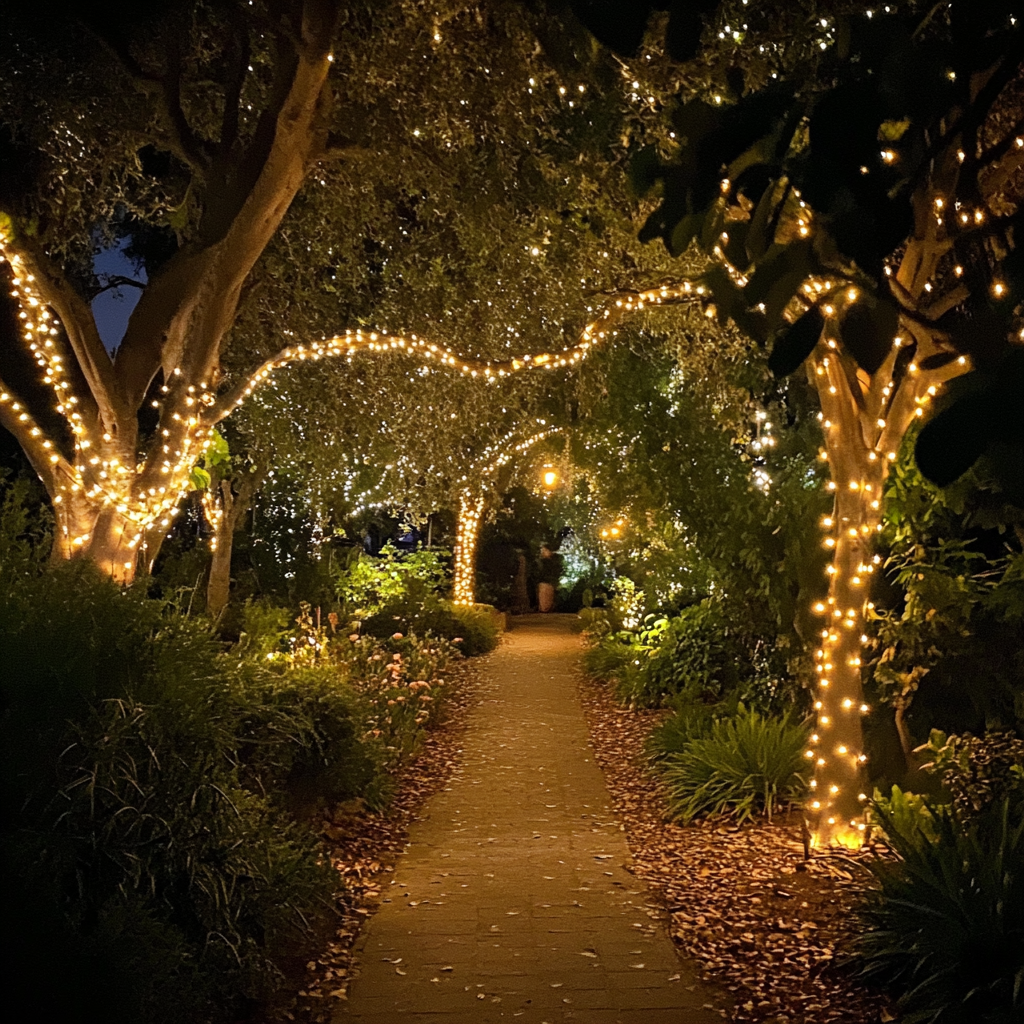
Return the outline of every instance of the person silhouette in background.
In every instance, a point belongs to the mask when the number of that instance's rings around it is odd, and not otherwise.
[[[542,544],[540,551],[538,593],[538,608],[540,612],[545,613],[552,611],[555,603],[555,589],[559,582],[562,572],[562,557],[554,552],[548,544]]]

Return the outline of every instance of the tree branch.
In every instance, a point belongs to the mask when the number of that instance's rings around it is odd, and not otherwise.
[[[126,410],[118,403],[112,363],[99,335],[91,309],[66,278],[61,270],[47,255],[40,244],[33,239],[19,235],[16,248],[26,266],[32,273],[35,279],[34,283],[43,299],[58,315],[76,361],[89,389],[94,407],[91,411],[99,414],[107,430],[114,432]],[[89,408],[80,408],[84,416],[90,413]]]
[[[188,124],[180,103],[180,45],[176,34],[168,48],[168,71],[163,74],[146,69],[133,55],[128,41],[96,20],[85,18],[81,23],[106,48],[141,89],[155,98],[171,134],[168,143],[177,156],[196,170],[205,171],[210,159]]]
[[[966,285],[960,285],[942,296],[925,309],[921,311],[921,315],[925,320],[933,322],[938,320],[945,314],[968,299],[970,295],[970,291]]]
[[[979,168],[982,169],[1002,158],[1015,143],[1016,139],[1024,132],[1024,118],[1020,118],[1017,122],[998,143],[983,150],[977,161]]]
[[[379,156],[372,149],[356,144],[332,143],[329,138],[328,143],[319,153],[314,156],[315,161],[322,163],[345,159],[354,159],[358,160],[372,158]]]
[[[233,52],[233,61],[225,82],[224,110],[221,127],[220,151],[224,156],[230,153],[238,138],[241,96],[247,72],[250,53],[248,30],[244,20],[235,9],[229,23],[233,28],[231,41]]]
[[[88,294],[88,298],[90,301],[99,295],[111,290],[127,286],[139,288],[140,290],[146,287],[145,283],[126,277],[119,275],[103,275],[107,283],[101,286],[89,289]]]
[[[195,169],[204,172],[209,168],[210,156],[203,142],[194,134],[181,106],[181,62],[180,39],[175,33],[168,48],[168,70],[160,79],[161,88],[159,96],[164,116],[174,134],[175,139],[185,160]]]
[[[1021,57],[1024,52],[1024,44],[1018,39],[1015,45],[1011,46],[994,68],[985,83],[967,107],[927,150],[912,183],[914,189],[920,184],[920,176],[928,174],[935,159],[963,133],[973,134],[985,121],[995,101],[1004,88],[1018,72]],[[976,162],[975,153],[966,153],[965,166]]]
[[[75,480],[74,470],[64,457],[50,444],[47,448],[47,441],[26,409],[25,405],[0,377],[0,425],[9,431],[18,443],[52,499],[58,492],[57,481],[58,475],[65,475],[70,482]]]

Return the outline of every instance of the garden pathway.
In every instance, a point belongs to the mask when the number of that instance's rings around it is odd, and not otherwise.
[[[431,799],[410,831],[408,848],[357,946],[359,970],[334,1024],[484,1024],[513,1020],[528,1024],[573,1020],[586,1024],[707,1024],[723,1019],[712,1007],[724,1005],[719,994],[698,984],[695,968],[678,957],[653,901],[629,871],[629,851],[600,771],[594,761],[574,679],[580,646],[568,615],[519,617],[497,650],[482,660],[480,699],[470,716],[463,745],[463,760],[445,790]]]

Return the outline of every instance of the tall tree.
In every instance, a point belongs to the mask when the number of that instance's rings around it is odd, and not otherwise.
[[[340,153],[330,132],[334,94],[327,81],[340,23],[340,5],[327,0],[298,0],[286,4],[242,6],[183,4],[147,11],[78,5],[78,26],[65,17],[46,25],[27,15],[10,20],[5,35],[5,114],[22,174],[34,176],[29,188],[4,190],[3,252],[11,261],[27,339],[51,385],[71,438],[44,436],[45,413],[26,410],[7,386],[0,412],[3,424],[19,439],[55,504],[63,554],[84,553],[117,578],[130,578],[146,534],[165,527],[188,471],[202,449],[209,430],[198,414],[213,401],[222,342],[234,319],[245,281],[312,167]],[[175,251],[150,277],[113,359],[104,348],[80,280],[87,270],[89,234],[122,205],[137,208],[148,203],[177,225]],[[159,409],[157,428],[147,430],[140,418],[147,404]],[[161,181],[146,165],[156,159],[174,170]],[[94,59],[71,36],[89,29]],[[68,99],[57,97],[45,80],[60,80]]]
[[[954,3],[924,10],[862,8],[805,22],[812,57],[784,62],[766,78],[755,51],[773,50],[771,39],[733,29],[742,44],[726,81],[678,107],[672,116],[680,147],[666,159],[652,150],[639,154],[634,166],[638,183],[662,187],[662,203],[643,230],[677,254],[696,244],[717,261],[705,279],[721,319],[731,319],[760,345],[772,344],[770,363],[780,376],[804,366],[819,395],[835,510],[822,521],[831,555],[828,597],[814,606],[824,618],[818,660],[818,724],[808,756],[817,768],[810,813],[816,843],[858,844],[863,828],[861,638],[875,563],[872,540],[879,527],[882,482],[906,429],[941,393],[940,410],[921,430],[916,453],[922,472],[939,484],[954,480],[980,459],[1009,497],[1024,503],[1022,456],[1024,353],[1017,340],[1024,283],[1020,237],[1024,157],[1024,34],[1011,5]]]
[[[622,94],[611,66],[556,68],[537,39],[544,27],[515,4],[442,3],[429,11],[411,0],[354,4],[323,0],[235,4],[222,0],[182,0],[144,8],[82,2],[71,17],[23,4],[4,26],[0,110],[7,156],[0,192],[0,235],[23,311],[26,340],[56,397],[56,407],[37,407],[16,379],[3,384],[0,420],[23,444],[57,508],[61,554],[91,558],[119,579],[131,578],[143,547],[151,561],[212,428],[250,388],[253,363],[297,339],[316,339],[377,316],[379,292],[392,278],[396,255],[422,244],[423,259],[405,263],[406,284],[437,285],[437,297],[416,328],[430,334],[449,317],[443,302],[466,280],[439,240],[465,229],[485,233],[487,205],[499,187],[510,195],[527,184],[550,191],[546,212],[522,208],[516,221],[515,242],[529,227],[539,268],[568,226],[554,202],[568,190],[554,166],[569,167],[567,131],[595,139],[624,116]],[[97,242],[126,235],[148,271],[125,335],[113,356],[104,349],[88,302],[100,287],[91,264]],[[527,347],[524,336],[495,325],[470,351],[488,357]],[[576,312],[584,314],[587,288],[606,288],[610,273],[584,283],[551,273],[528,283],[545,290],[571,282]],[[546,319],[535,303],[529,332],[557,340],[564,323]],[[605,226],[592,223],[592,248],[608,252],[607,267],[619,266]],[[527,324],[527,292],[499,275],[498,282],[521,302],[520,324]],[[496,229],[491,240],[496,257],[513,238]],[[586,215],[579,202],[562,210],[568,219]]]

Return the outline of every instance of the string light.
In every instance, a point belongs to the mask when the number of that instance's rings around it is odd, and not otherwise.
[[[453,602],[462,605],[473,605],[475,601],[475,556],[485,504],[485,496],[481,485],[476,491],[466,488],[459,493],[456,526],[456,538],[453,556]],[[502,446],[509,443],[514,435],[510,433],[494,445],[489,446],[474,465],[479,467],[471,471],[483,481],[518,455],[561,430],[549,427],[501,450]],[[480,465],[486,458],[491,460]]]
[[[61,328],[27,270],[22,255],[12,250],[10,235],[0,230],[0,257],[12,266],[22,334],[57,399],[56,408],[72,429],[76,457],[73,464],[62,458],[34,419],[4,389],[0,405],[6,404],[15,415],[8,419],[28,450],[36,443],[41,449],[37,463],[50,463],[58,477],[52,499],[62,510],[60,527],[72,550],[83,550],[93,536],[78,526],[78,521],[93,522],[100,507],[112,508],[119,520],[116,546],[133,551],[146,548],[148,531],[165,526],[190,488],[190,471],[203,455],[213,427],[273,377],[274,371],[296,361],[334,357],[350,358],[361,350],[379,353],[401,351],[467,375],[493,381],[522,370],[570,368],[586,358],[593,347],[615,337],[617,321],[649,306],[704,298],[707,288],[686,280],[637,292],[620,293],[583,327],[576,344],[559,352],[543,352],[497,362],[471,359],[422,338],[356,330],[321,341],[289,346],[259,367],[238,389],[218,399],[206,383],[185,386],[180,367],[173,368],[154,405],[161,412],[157,430],[163,442],[156,457],[139,465],[116,451],[116,441],[109,429],[102,428],[101,440],[91,437],[68,379],[63,357],[54,341]],[[128,564],[120,557],[108,567],[117,578],[131,578],[124,565],[134,565],[134,554]],[[99,451],[95,460],[80,458],[88,450]]]
[[[823,543],[832,556],[825,570],[829,582],[827,599],[813,602],[810,608],[833,626],[821,631],[821,648],[816,658],[818,726],[829,731],[833,756],[807,753],[815,768],[811,799],[807,807],[814,847],[838,846],[858,848],[865,835],[861,772],[867,756],[862,751],[861,717],[870,711],[863,701],[860,675],[867,636],[861,625],[873,605],[865,600],[867,587],[882,559],[870,550],[871,539],[882,529],[880,496],[888,467],[896,458],[896,447],[913,417],[921,417],[945,376],[962,371],[968,361],[957,360],[943,368],[926,371],[915,361],[908,365],[909,373],[897,383],[893,371],[905,339],[897,334],[886,361],[871,375],[849,376],[836,356],[837,342],[823,333],[812,365],[820,401],[824,446],[818,457],[833,470],[826,487],[833,494],[833,511],[822,519]],[[842,315],[841,305],[858,300],[854,288],[833,284],[825,314]],[[818,302],[823,294],[805,282],[801,290],[802,300],[809,305]],[[927,354],[919,337],[918,360]],[[946,200],[939,200],[934,207],[942,210]],[[859,386],[861,394],[850,393]]]

